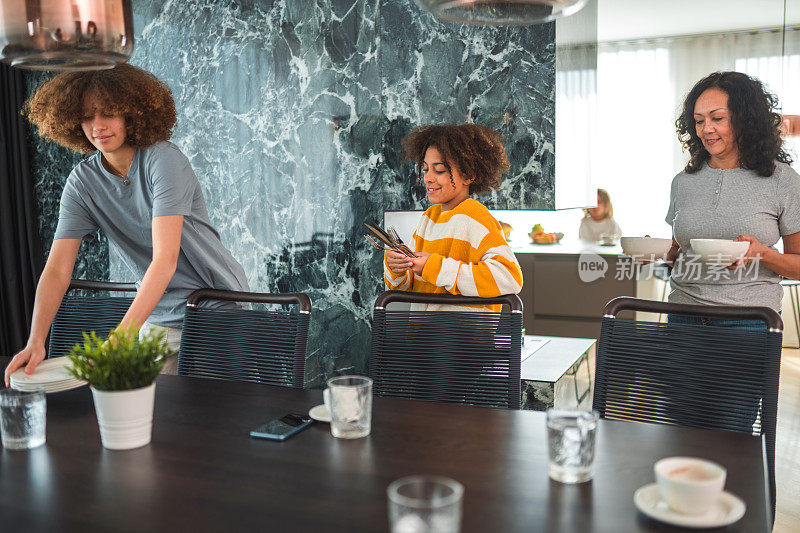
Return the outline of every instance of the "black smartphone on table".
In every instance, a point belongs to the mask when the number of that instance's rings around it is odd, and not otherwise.
[[[272,420],[249,432],[251,437],[282,441],[310,426],[314,421],[306,414],[288,413],[280,418]]]

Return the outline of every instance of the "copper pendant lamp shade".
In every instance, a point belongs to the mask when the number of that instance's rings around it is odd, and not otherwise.
[[[800,137],[800,115],[782,115],[782,122],[780,128],[782,136],[787,137]]]
[[[130,0],[0,0],[0,60],[16,67],[38,70],[93,70],[109,68],[128,60],[133,50],[133,34],[132,13]]]
[[[416,0],[420,6],[442,20],[458,23],[492,25],[517,25],[543,23],[551,21],[561,17],[568,16],[578,11],[586,4],[588,0]]]

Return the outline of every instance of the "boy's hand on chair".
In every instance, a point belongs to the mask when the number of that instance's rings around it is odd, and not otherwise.
[[[408,258],[412,263],[412,269],[415,274],[421,275],[424,268],[426,262],[428,258],[431,254],[424,252],[415,252],[417,256],[416,258]]]
[[[400,274],[413,267],[412,258],[393,250],[386,250],[385,254],[387,264],[390,270],[395,273]]]

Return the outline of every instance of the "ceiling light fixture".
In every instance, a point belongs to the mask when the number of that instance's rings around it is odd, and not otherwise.
[[[576,13],[586,4],[588,0],[417,0],[418,4],[440,19],[451,22],[484,25],[518,25],[544,23]]]
[[[95,70],[109,68],[128,60],[133,50],[133,30],[131,0],[0,0],[0,60],[16,67],[38,70]]]
[[[780,126],[780,130],[783,137],[800,137],[800,115],[781,115],[782,122]]]

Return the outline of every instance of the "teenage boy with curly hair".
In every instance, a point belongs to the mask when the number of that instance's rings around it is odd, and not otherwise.
[[[169,140],[177,116],[169,88],[148,72],[124,63],[110,70],[62,73],[45,82],[27,102],[23,111],[42,136],[77,152],[96,152],[77,165],[69,175],[62,194],[57,228],[45,267],[37,287],[30,335],[27,343],[6,368],[5,381],[8,387],[10,374],[24,364],[29,374],[45,357],[44,340],[69,284],[82,238],[100,228],[121,253],[124,262],[140,284],[137,294],[119,326],[140,328],[140,334],[153,329],[165,331],[167,342],[174,352],[165,365],[164,373],[177,372],[177,353],[187,296],[198,288],[249,290],[243,269],[224,246],[209,220],[201,188],[186,156]]]
[[[387,289],[431,293],[444,293],[489,297],[520,292],[522,285],[522,272],[516,258],[505,240],[499,223],[482,204],[469,196],[499,187],[503,175],[510,167],[499,132],[487,127],[473,124],[455,124],[419,126],[403,139],[404,162],[410,160],[416,163],[432,206],[425,211],[414,234],[414,251],[418,257],[412,258],[390,250],[385,251],[384,279]],[[464,310],[501,310],[499,305],[482,307],[464,307]],[[425,309],[432,310],[442,307],[430,305]]]

